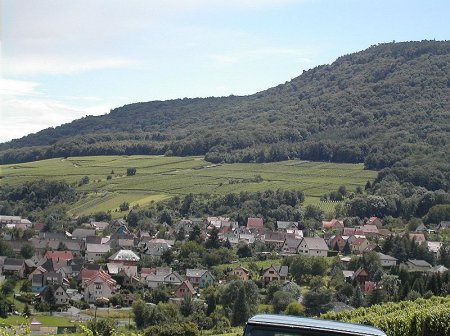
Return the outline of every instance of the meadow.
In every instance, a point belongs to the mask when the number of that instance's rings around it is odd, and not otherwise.
[[[293,160],[271,163],[256,163],[212,164],[199,157],[130,156],[97,156],[95,157],[75,157],[45,160],[19,164],[0,165],[1,185],[15,185],[28,181],[38,179],[64,180],[77,186],[79,190],[86,193],[71,209],[71,213],[78,215],[110,210],[115,218],[123,216],[118,208],[121,203],[128,202],[130,206],[147,204],[177,195],[207,193],[221,195],[228,193],[238,193],[242,191],[258,191],[273,189],[303,190],[306,196],[305,204],[317,204],[327,212],[332,212],[336,203],[320,203],[320,195],[337,190],[338,186],[345,185],[350,192],[360,186],[364,187],[367,181],[375,178],[377,172],[363,169],[363,164],[342,164]],[[126,176],[127,168],[136,168],[136,176]],[[89,183],[78,186],[79,181],[85,176],[89,176]],[[261,182],[254,182],[255,176],[263,177]]]

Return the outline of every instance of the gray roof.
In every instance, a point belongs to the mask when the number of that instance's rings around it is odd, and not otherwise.
[[[120,261],[139,261],[140,259],[140,257],[134,252],[130,250],[120,250],[107,259],[109,260]]]
[[[110,250],[110,246],[106,244],[87,244],[86,248],[86,252],[97,253],[108,253]]]
[[[432,267],[429,263],[424,260],[409,259],[408,262],[410,262],[412,265],[420,267],[427,267],[431,268]]]
[[[265,271],[266,271],[271,268],[272,268],[282,277],[286,277],[288,276],[288,272],[289,268],[290,267],[286,266],[272,265],[272,266],[266,269]]]
[[[277,221],[277,228],[280,229],[286,229],[292,226],[293,225],[298,228],[298,222],[281,221]]]
[[[296,331],[292,327],[309,332],[313,330],[321,331],[327,333],[334,334],[338,333],[344,335],[354,335],[354,334],[362,336],[386,336],[385,333],[375,328],[366,326],[340,322],[325,320],[279,315],[261,314],[253,317],[248,321],[247,326],[252,325],[264,325],[284,327],[289,327],[289,331]]]
[[[329,250],[328,246],[323,238],[308,237],[304,237],[303,239],[306,243],[306,244],[309,249],[320,250]]]
[[[387,255],[386,255],[382,253],[378,253],[380,260],[386,260],[395,261],[399,260],[394,257]]]
[[[290,247],[288,248],[296,249],[299,245],[301,241],[301,239],[290,238],[286,238],[284,245]]]
[[[72,233],[72,237],[82,238],[86,238],[88,236],[95,236],[95,229],[88,229],[76,228]]]
[[[186,269],[186,277],[200,277],[204,275],[209,270],[199,269]]]

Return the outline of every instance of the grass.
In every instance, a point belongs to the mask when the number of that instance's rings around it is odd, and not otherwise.
[[[33,318],[42,323],[43,326],[48,327],[69,326],[74,326],[75,324],[68,318],[56,316],[44,315],[33,316]]]
[[[271,189],[303,190],[306,196],[305,204],[316,204],[326,212],[332,212],[336,203],[320,203],[320,195],[337,190],[339,186],[345,185],[350,192],[359,186],[363,187],[368,180],[373,180],[376,175],[375,171],[364,170],[362,164],[342,164],[294,160],[272,163],[244,163],[212,165],[201,157],[128,156],[96,156],[46,160],[20,164],[0,165],[0,173],[3,185],[15,185],[28,181],[38,179],[65,180],[70,183],[77,184],[83,176],[88,176],[90,180],[88,184],[78,187],[79,190],[86,192],[86,196],[77,202],[72,208],[72,213],[76,215],[93,213],[100,211],[110,211],[115,218],[125,215],[118,210],[119,205],[125,201],[133,205],[144,205],[176,195],[207,193],[221,195],[232,192],[237,193],[244,191],[260,191]],[[252,178],[258,174],[264,179],[260,184],[244,180]],[[126,176],[126,169],[134,166],[137,171],[136,176]],[[107,179],[109,174],[112,179]]]
[[[43,324],[41,325],[47,327],[70,326],[76,325],[68,319],[64,317],[45,315],[36,315],[31,317],[31,319],[35,319]],[[9,316],[6,318],[0,318],[0,325],[9,326],[17,326],[22,324],[27,323],[27,318],[20,316]]]

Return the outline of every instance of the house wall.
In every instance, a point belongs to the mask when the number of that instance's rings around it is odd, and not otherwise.
[[[98,297],[104,297],[109,298],[113,295],[113,290],[105,283],[91,283],[90,285],[86,287],[84,291],[84,295],[85,301],[90,303],[94,303]]]

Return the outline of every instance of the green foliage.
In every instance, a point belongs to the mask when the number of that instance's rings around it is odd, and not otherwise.
[[[298,302],[293,302],[289,303],[284,312],[285,315],[298,316],[304,316],[305,312],[305,309],[303,305]]]
[[[172,323],[168,325],[160,325],[148,327],[144,332],[143,336],[195,336],[199,335],[199,331],[197,325],[189,322],[184,323]]]
[[[26,259],[28,259],[32,257],[34,255],[35,251],[34,247],[30,244],[28,243],[23,245],[22,246],[20,252],[21,256]]]
[[[88,321],[87,324],[88,329],[92,332],[92,336],[111,336],[116,335],[117,323],[112,319],[102,319],[98,320],[95,319]]]
[[[449,173],[447,161],[448,145],[446,125],[448,114],[447,106],[435,102],[444,101],[448,94],[448,78],[450,59],[450,43],[446,41],[421,41],[417,42],[387,43],[373,46],[363,51],[343,56],[331,64],[316,67],[286,83],[249,96],[196,99],[182,99],[131,104],[115,109],[105,116],[89,116],[61,126],[49,129],[0,145],[0,163],[22,162],[45,158],[90,155],[166,154],[172,156],[205,155],[210,162],[258,162],[279,161],[291,158],[339,162],[364,162],[367,168],[380,169],[387,167],[401,182],[411,182],[431,190],[448,189]]]
[[[224,287],[220,296],[220,302],[223,306],[226,312],[231,315],[232,325],[240,325],[246,322],[248,318],[256,313],[258,301],[259,300],[258,289],[255,283],[249,279],[249,281],[235,280]]]
[[[287,309],[288,305],[292,302],[296,302],[294,297],[291,293],[284,291],[278,291],[274,293],[272,301],[273,308],[275,313],[279,313],[282,312]]]
[[[375,305],[368,308],[360,308],[352,311],[332,312],[322,315],[322,318],[354,323],[361,324],[371,325],[381,329],[389,336],[440,336],[450,334],[450,296],[444,298],[440,297],[433,297],[428,300],[419,298],[414,301],[404,301],[397,303],[387,303],[379,305]]]

